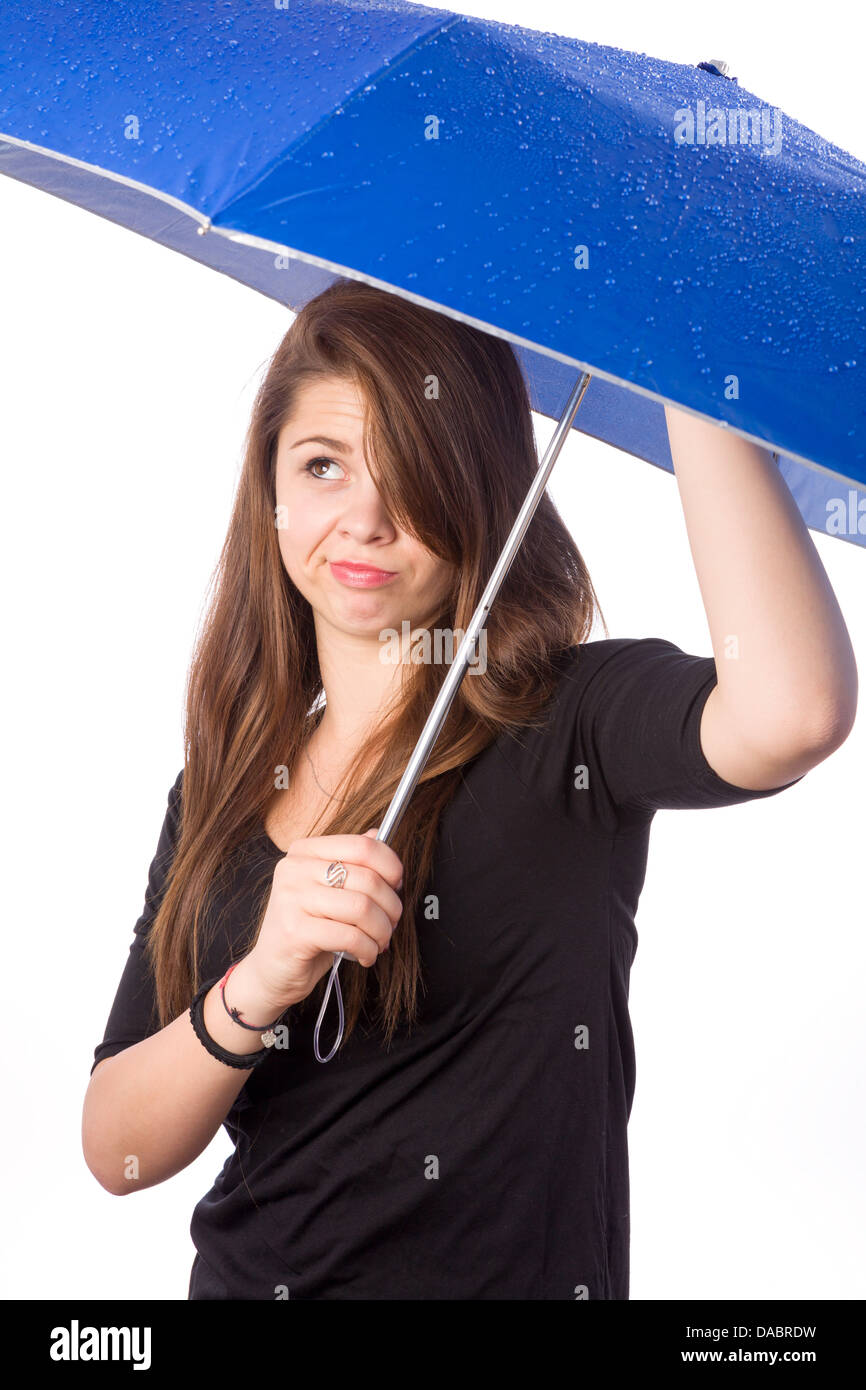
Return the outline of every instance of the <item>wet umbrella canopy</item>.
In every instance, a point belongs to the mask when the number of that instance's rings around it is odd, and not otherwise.
[[[864,274],[866,166],[717,72],[394,0],[298,0],[272,9],[230,0],[208,8],[145,0],[133,6],[50,5],[37,14],[25,0],[7,0],[0,15],[0,171],[65,198],[200,260],[297,310],[339,274],[364,278],[508,338],[516,347],[537,411],[558,419],[581,369],[593,375],[574,427],[672,472],[662,401],[700,413],[780,452],[780,468],[809,527],[866,546],[866,314]]]
[[[60,1],[34,16],[29,2],[7,0],[1,14],[0,171],[93,211],[227,274],[296,311],[341,275],[363,279],[510,340],[525,372],[533,408],[560,421],[534,500],[571,426],[672,472],[663,402],[694,411],[772,449],[805,522],[814,529],[866,547],[866,306],[863,291],[866,238],[866,166],[750,93],[713,64],[694,67],[394,0],[297,0],[268,9],[233,0],[198,9],[155,0],[86,9]],[[464,639],[378,837],[392,832],[447,710],[505,568],[500,565]],[[531,506],[509,538],[512,555]]]

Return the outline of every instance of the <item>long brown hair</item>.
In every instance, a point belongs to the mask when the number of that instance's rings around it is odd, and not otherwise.
[[[211,583],[214,591],[198,636],[187,682],[181,828],[164,895],[148,936],[161,1027],[185,1010],[201,981],[207,899],[249,838],[261,833],[279,766],[293,769],[311,729],[308,714],[322,693],[312,610],[284,570],[275,527],[275,458],[278,433],[291,416],[299,387],[324,374],[351,379],[366,400],[364,444],[368,469],[395,523],[455,568],[455,578],[436,627],[465,631],[538,466],[528,394],[518,361],[508,342],[360,281],[338,280],[303,307],[276,349],[257,393],[245,442],[244,462],[228,531]],[[387,1044],[401,1020],[416,1019],[420,977],[415,914],[432,868],[439,817],[460,783],[461,769],[505,731],[539,722],[557,684],[556,656],[588,637],[600,607],[581,555],[549,496],[544,494],[486,623],[486,667],[463,679],[424,771],[390,843],[404,865],[403,912],[387,952],[369,969],[344,960],[345,1040],[349,1037],[376,981],[378,1015]],[[428,661],[403,672],[402,703],[387,710],[334,795],[343,798],[315,834],[362,833],[381,822],[448,668]],[[239,955],[253,946],[268,902],[264,893],[260,912]]]

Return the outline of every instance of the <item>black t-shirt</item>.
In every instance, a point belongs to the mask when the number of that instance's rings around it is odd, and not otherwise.
[[[196,1249],[189,1290],[190,1299],[529,1300],[628,1299],[629,1201],[627,1126],[636,1078],[627,986],[637,941],[634,918],[644,880],[651,820],[656,809],[718,807],[776,794],[734,787],[716,775],[700,749],[701,710],[717,679],[714,658],[689,655],[665,639],[615,639],[586,642],[561,657],[561,679],[544,727],[503,734],[466,767],[457,792],[442,816],[433,870],[416,915],[424,982],[418,1023],[398,1031],[388,1052],[372,1027],[359,1026],[330,1063],[318,1063],[313,1051],[316,991],[293,1017],[289,1044],[252,1072],[223,1122],[236,1148],[194,1211],[190,1230]],[[182,774],[172,790],[140,917],[96,1063],[153,1033],[153,991],[142,947],[161,897],[178,830]],[[201,979],[221,976],[236,956],[281,853],[262,828],[243,848],[226,894],[214,899],[214,940]],[[333,1045],[337,1011],[332,993],[320,1039],[323,1054]]]

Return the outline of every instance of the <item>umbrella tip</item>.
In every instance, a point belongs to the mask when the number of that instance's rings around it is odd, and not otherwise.
[[[729,74],[729,64],[723,60],[715,59],[703,61],[697,64],[698,68],[729,79],[736,81],[736,79],[730,79]]]

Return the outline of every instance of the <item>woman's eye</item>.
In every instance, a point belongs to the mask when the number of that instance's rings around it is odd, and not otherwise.
[[[340,467],[334,460],[324,457],[318,457],[308,462],[305,467],[304,471],[314,477],[319,478],[325,476],[314,471],[318,464]]]

